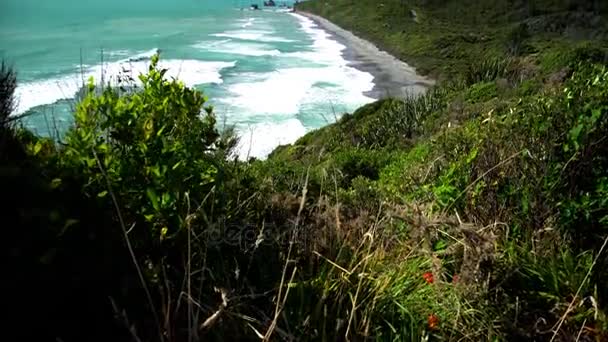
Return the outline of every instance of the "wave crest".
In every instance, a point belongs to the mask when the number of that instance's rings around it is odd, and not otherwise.
[[[18,86],[15,93],[17,104],[15,114],[21,114],[32,108],[44,105],[49,105],[65,99],[72,99],[87,81],[91,77],[115,85],[121,75],[131,75],[135,83],[139,82],[137,76],[148,71],[150,57],[159,52],[159,49],[154,49],[132,56],[127,59],[96,66],[88,67],[83,71],[60,77],[24,83]],[[168,70],[164,77],[168,79],[174,78],[179,79],[186,85],[191,87],[196,85],[212,83],[219,84],[223,82],[221,74],[221,70],[234,67],[237,62],[219,62],[192,60],[170,60],[159,61],[159,67]]]

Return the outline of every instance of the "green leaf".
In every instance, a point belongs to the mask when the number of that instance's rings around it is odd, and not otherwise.
[[[161,198],[161,203],[163,207],[167,207],[171,201],[171,197],[170,193],[163,193],[162,197]]]
[[[583,124],[578,124],[578,125],[571,129],[569,133],[570,137],[570,139],[574,145],[575,149],[578,149],[579,144],[578,143],[579,138],[584,127]]]
[[[63,236],[67,231],[69,228],[79,223],[79,220],[73,219],[68,219],[64,225],[64,226],[59,234],[59,236]]]
[[[158,131],[156,135],[157,135],[157,137],[161,135],[166,128],[167,127],[165,124],[164,127],[163,125],[159,131]]]
[[[105,143],[103,143],[98,146],[98,150],[102,152],[107,152],[109,150],[109,146]]]
[[[40,141],[36,142],[36,143],[33,148],[33,154],[36,155],[41,151],[42,147],[42,143]]]
[[[156,166],[151,167],[151,170],[154,175],[158,177],[162,176],[161,175],[160,168],[158,165],[154,165]]]
[[[152,203],[153,208],[157,211],[161,210],[160,209],[158,197],[153,189],[149,188],[146,191],[146,193],[148,197]]]
[[[433,247],[433,250],[436,251],[436,252],[445,250],[447,247],[447,242],[444,240],[439,240],[436,242],[435,243]]]
[[[180,161],[176,163],[172,168],[172,170],[175,170],[176,169],[181,165],[183,161]]]
[[[474,161],[478,154],[478,151],[475,147],[469,154],[467,157],[467,161],[466,159],[467,164],[469,164],[473,161]]]
[[[592,110],[592,112],[591,119],[593,123],[597,122],[597,120],[601,117],[602,113],[601,109],[594,109],[596,110]]]
[[[109,191],[103,191],[97,194],[99,195],[96,195],[100,198],[104,198],[103,197],[107,196],[108,192]]]
[[[60,178],[56,178],[51,181],[51,187],[52,189],[56,189],[62,184],[62,180]]]

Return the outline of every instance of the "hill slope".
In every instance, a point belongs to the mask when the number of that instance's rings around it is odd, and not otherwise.
[[[605,5],[596,2],[536,1],[310,1],[299,5],[298,9],[321,15],[366,38],[440,80],[439,85],[422,98],[403,100],[386,99],[366,106],[327,127],[310,133],[292,145],[277,149],[267,163],[283,170],[310,174],[308,187],[321,196],[330,191],[341,213],[339,226],[351,240],[354,250],[366,233],[374,233],[374,245],[354,259],[374,261],[365,294],[358,322],[360,331],[414,341],[421,331],[400,331],[398,326],[425,325],[431,335],[460,336],[470,340],[551,340],[568,340],[580,332],[588,339],[607,339],[604,309],[608,293],[600,289],[606,260],[604,245],[608,230],[606,132],[608,119],[605,82],[607,55]],[[342,296],[354,297],[362,288],[322,275],[341,307]],[[407,282],[424,270],[433,274],[435,293]],[[354,265],[354,261],[336,255],[333,261]],[[368,216],[375,213],[385,220],[380,225]],[[600,303],[588,307],[584,298]]]
[[[447,78],[465,70],[467,66],[492,57],[500,57],[506,54],[517,55],[542,52],[547,48],[543,43],[550,39],[553,45],[590,40],[605,42],[608,37],[608,27],[603,17],[608,9],[608,5],[600,1],[540,0],[503,0],[499,1],[449,0],[436,0],[418,1],[414,0],[356,1],[345,0],[327,1],[313,1],[302,2],[297,9],[320,15],[366,39],[370,40],[389,52],[415,66],[423,72]]]

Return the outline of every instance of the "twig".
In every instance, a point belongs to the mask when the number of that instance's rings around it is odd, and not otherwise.
[[[523,150],[517,152],[506,159],[502,161],[485,172],[482,175],[477,178],[462,191],[451,203],[443,212],[445,214],[452,206],[455,203],[473,186],[487,175],[496,169],[502,166],[521,154],[527,151],[527,149],[523,149]]]
[[[199,330],[203,330],[208,328],[212,326],[218,320],[220,316],[224,311],[227,308],[228,304],[227,294],[225,290],[224,289],[216,290],[218,289],[215,290],[221,292],[222,302],[220,306],[216,312],[209,317],[200,325]]]
[[[380,213],[382,209],[382,206],[380,206],[376,221],[372,227],[372,229],[363,236],[365,237],[369,237],[369,243],[366,256],[364,260],[364,264],[362,272],[359,275],[359,280],[355,296],[352,301],[352,308],[347,327],[345,334],[345,339],[350,342],[349,334],[357,307],[357,302],[358,298],[362,285],[363,279],[363,275],[366,271],[372,246],[373,246],[375,232],[378,224],[379,218]]]
[[[333,266],[337,268],[348,275],[352,275],[352,272],[349,271],[343,267],[334,262],[322,255],[316,251],[313,251],[314,254],[322,258]]]
[[[299,208],[294,225],[294,229],[290,241],[287,256],[283,270],[277,299],[277,303],[275,307],[275,314],[272,322],[264,337],[263,341],[268,341],[276,327],[277,321],[285,303],[289,292],[289,285],[287,288],[284,299],[282,296],[282,292],[285,280],[287,269],[291,259],[291,255],[297,234],[297,229],[299,225],[302,212],[305,206],[310,170],[310,166],[308,166],[304,184],[302,191],[302,196]],[[291,277],[290,284],[293,280],[297,267],[294,267]]]
[[[247,153],[245,162],[247,162],[249,160],[253,143],[253,129],[250,125],[249,128],[250,132],[249,143],[249,144]]]
[[[116,316],[120,316],[125,327],[128,330],[132,337],[135,342],[142,342],[140,338],[138,337],[134,328],[129,322],[127,315],[124,309],[120,311],[116,303],[111,296],[110,298],[109,296],[110,303],[113,309]],[[57,342],[64,342],[60,338],[56,338]]]
[[[295,276],[298,267],[294,267],[289,281],[287,285],[287,289],[286,290],[279,308],[279,303],[277,303],[277,308],[278,310],[273,320],[269,329],[264,337],[263,341],[265,342],[269,341],[271,336],[275,329],[277,329],[277,322],[280,315],[284,307],[289,294],[290,288],[289,284],[293,283],[293,280]]]
[[[436,162],[443,158],[443,155],[441,155],[431,162],[431,164],[428,169],[425,175],[422,180],[422,183],[426,182],[426,180],[428,177],[432,169],[435,165]]]
[[[579,331],[575,342],[578,342],[579,341],[586,324],[587,320],[588,319],[585,319],[582,325],[580,330]]]
[[[593,269],[600,257],[605,248],[608,243],[608,237],[607,235],[600,249],[588,271],[580,285],[577,290],[577,291],[569,305],[565,313],[563,314],[558,323],[550,342],[554,341],[557,335],[567,316],[571,312],[572,308],[582,289],[582,288],[587,281]]]
[[[92,149],[93,154],[100,170],[106,181],[107,187],[115,208],[127,247],[132,261],[136,269],[139,279],[144,290],[152,312],[158,330],[159,338],[159,342],[164,340],[162,331],[154,303],[151,295],[140,267],[139,266],[133,249],[129,239],[128,234],[117,199],[112,189],[111,183],[95,150]]]
[[[191,281],[192,280],[191,263],[192,256],[191,249],[191,220],[186,219],[187,239],[187,292],[188,298],[192,298]],[[192,304],[192,300],[188,300],[187,312],[188,322],[188,331],[189,329],[188,337],[188,341],[192,342],[193,334],[193,325]],[[190,213],[191,206],[190,201],[189,193],[186,191],[187,212]]]

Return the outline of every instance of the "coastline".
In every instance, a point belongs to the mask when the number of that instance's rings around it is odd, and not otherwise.
[[[364,94],[375,99],[379,99],[387,97],[406,97],[423,93],[430,87],[435,84],[434,80],[417,74],[415,68],[402,61],[385,51],[381,50],[374,44],[357,36],[322,17],[303,11],[295,11],[294,13],[310,19],[320,28],[327,32],[334,39],[346,47],[342,52],[344,59],[348,61],[350,66],[362,71],[368,72],[374,76],[374,88]]]

